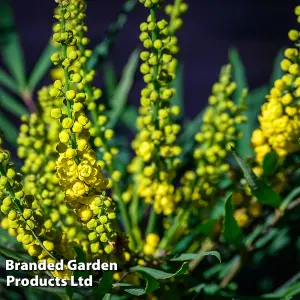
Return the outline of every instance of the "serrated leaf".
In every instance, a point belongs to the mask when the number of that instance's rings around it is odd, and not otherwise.
[[[127,99],[128,101],[128,96],[134,82],[134,78],[136,70],[138,65],[139,55],[139,49],[135,49],[131,55],[124,69],[119,83],[112,98],[110,99],[109,103],[112,108],[109,118],[109,123],[107,127],[112,128],[115,126],[122,114],[126,105]]]
[[[20,42],[19,37],[15,29],[14,19],[11,4],[9,0],[1,0],[0,5],[0,30],[1,34],[0,39],[0,45],[2,52],[3,61],[17,83],[19,91],[22,91],[25,87],[26,82],[25,67],[23,53]]]
[[[275,173],[276,170],[278,165],[278,155],[274,151],[266,154],[263,161],[263,168],[264,174],[265,176],[269,176]]]
[[[15,126],[15,125],[11,123],[11,122],[4,114],[0,109],[0,133],[2,132],[4,136],[4,139],[10,143],[15,144],[18,136],[18,131]]]
[[[221,263],[221,257],[219,252],[215,251],[207,251],[209,252],[197,253],[184,253],[174,257],[169,260],[172,261],[187,261],[196,259],[201,258],[207,256],[215,256]]]
[[[225,213],[223,221],[223,226],[222,230],[224,239],[228,242],[233,244],[237,246],[241,246],[243,244],[243,240],[244,238],[242,232],[237,223],[233,215],[233,211],[231,199],[232,198],[232,194],[231,193],[227,199],[226,198],[225,205]]]
[[[136,266],[129,269],[134,272],[139,272],[146,273],[151,276],[155,278],[160,280],[167,279],[181,275],[185,273],[188,269],[188,265],[186,262],[182,264],[179,270],[174,273],[170,273],[155,269],[147,267],[140,266]]]
[[[264,181],[258,179],[252,170],[246,163],[236,152],[232,147],[232,151],[235,159],[242,170],[245,178],[247,182],[251,189],[252,195],[256,197],[259,203],[260,202],[269,205],[273,207],[278,208],[282,202],[281,198],[277,193],[273,191],[271,186],[267,185]]]
[[[183,64],[180,64],[177,68],[176,72],[176,76],[172,83],[171,82],[171,87],[175,89],[176,90],[176,94],[175,95],[171,100],[171,104],[180,107],[181,112],[179,116],[177,116],[177,118],[181,118],[184,114],[184,68]]]
[[[109,271],[105,271],[107,272],[103,272],[103,275],[97,287],[93,289],[93,295],[98,298],[100,299],[112,289],[113,281],[113,272]]]
[[[43,51],[39,59],[33,69],[29,77],[27,88],[32,92],[43,78],[51,66],[52,64],[50,57],[55,52],[56,48],[51,42],[49,42]]]
[[[11,77],[7,72],[2,69],[0,69],[0,84],[4,87],[8,89],[13,92],[18,93],[17,85],[13,78],[11,78]]]
[[[0,108],[4,108],[11,113],[16,116],[20,117],[24,115],[27,115],[28,113],[27,109],[16,99],[12,96],[7,93],[2,89],[0,87]]]
[[[170,273],[155,269],[147,267],[139,266],[137,266],[130,268],[130,271],[139,273],[146,281],[146,287],[145,289],[139,288],[134,288],[126,289],[125,291],[129,293],[134,295],[139,296],[149,293],[150,293],[159,288],[159,284],[158,284],[157,280],[162,280],[167,279],[181,275],[183,275],[188,269],[188,263],[184,262],[181,266],[179,270],[174,273]]]
[[[128,14],[133,10],[137,2],[137,0],[128,0],[126,1],[125,1],[121,10],[121,11],[114,22],[110,24],[105,37],[102,42],[93,49],[93,54],[91,58],[89,59],[88,64],[88,68],[90,69],[94,69],[98,63],[102,61],[106,58],[107,58],[110,50],[112,46],[115,41],[118,34],[123,27],[126,23],[128,18]]]
[[[125,289],[126,292],[133,295],[138,296],[140,296],[151,293],[159,288],[159,284],[157,280],[153,277],[146,273],[142,272],[140,272],[143,278],[146,282],[146,286],[143,290],[143,288],[133,288]]]

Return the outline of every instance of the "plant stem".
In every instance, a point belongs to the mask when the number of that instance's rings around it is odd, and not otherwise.
[[[151,205],[150,208],[150,212],[148,221],[147,225],[146,234],[147,235],[154,232],[157,216],[154,209],[153,205]]]
[[[130,237],[133,246],[135,245],[135,241],[134,237],[132,233],[131,226],[129,219],[128,211],[127,211],[125,203],[122,200],[122,193],[121,188],[118,182],[117,182],[112,179],[113,183],[114,191],[116,195],[125,229],[126,234]],[[101,138],[103,145],[104,151],[109,152],[109,146],[106,141],[104,134],[104,133],[101,129],[98,123],[98,117],[97,112],[95,109],[91,111],[92,121],[96,129],[97,135]],[[91,82],[89,82],[85,84],[84,89],[87,94],[89,100],[93,99],[93,92]],[[111,176],[114,170],[113,165],[114,164],[107,163],[106,165],[108,171]],[[83,70],[86,75],[88,72],[87,64],[83,64]],[[83,53],[84,55],[85,48],[81,45],[79,45],[79,49],[82,55]]]
[[[182,226],[182,222],[190,213],[190,209],[186,209],[186,207],[183,207],[179,209],[179,212],[174,221],[172,225],[166,232],[164,237],[161,241],[158,247],[158,249],[166,250],[167,246],[171,243],[173,238],[180,226]]]
[[[278,210],[276,210],[272,217],[271,221],[266,224],[264,229],[261,234],[256,237],[252,242],[252,243],[242,250],[238,259],[231,269],[227,274],[223,280],[221,281],[220,286],[223,288],[227,286],[230,281],[234,279],[244,264],[247,260],[248,256],[255,250],[255,242],[262,236],[266,235],[269,231],[269,230],[275,226],[284,215],[282,211]],[[293,210],[296,206],[300,205],[300,198],[297,198],[287,207],[285,212],[291,210]]]

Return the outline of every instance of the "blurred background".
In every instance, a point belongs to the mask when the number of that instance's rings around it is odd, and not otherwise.
[[[296,0],[277,1],[271,0],[226,0],[203,1],[195,0],[186,1],[190,7],[184,18],[184,27],[178,34],[181,47],[180,60],[184,62],[184,85],[185,117],[190,118],[194,117],[207,102],[211,86],[216,81],[221,65],[228,63],[228,48],[236,47],[247,70],[247,77],[250,88],[255,88],[269,82],[274,60],[280,49],[290,45],[287,36],[288,30],[296,26],[296,20],[293,10],[297,3]],[[51,27],[53,23],[53,10],[55,6],[54,0],[28,0],[24,1],[12,0],[17,27],[25,54],[27,71],[30,71],[44,48],[51,34]],[[113,62],[119,76],[129,56],[139,44],[139,24],[146,19],[146,11],[139,2],[130,14],[127,22],[118,38],[109,58]],[[123,0],[102,1],[98,0],[88,0],[88,14],[89,36],[92,42],[92,46],[100,42],[104,36],[109,24],[114,21],[122,6]],[[137,79],[128,103],[139,104],[139,92],[143,84],[140,75]],[[97,79],[101,85],[101,74]],[[167,0],[167,4],[173,2]]]
[[[264,85],[267,92],[275,60],[280,50],[291,45],[287,37],[288,31],[296,26],[296,18],[293,11],[298,1],[294,0],[279,1],[271,0],[226,0],[186,0],[190,7],[184,18],[184,27],[178,34],[181,50],[179,56],[180,62],[184,62],[184,97],[185,119],[193,119],[206,104],[212,85],[217,79],[221,66],[228,63],[228,52],[231,47],[237,49],[244,66],[248,83],[251,91]],[[53,21],[54,0],[12,0],[17,30],[20,36],[26,63],[26,73],[30,74],[51,36],[51,30]],[[260,252],[255,256],[256,265],[243,271],[239,279],[240,291],[245,294],[257,294],[261,291],[271,291],[274,286],[279,286],[298,270],[298,266],[294,262],[294,257],[300,257],[294,250],[300,248],[300,238],[293,240],[287,235],[279,238],[282,245],[287,242],[297,243],[297,247],[286,248],[281,253],[282,260],[274,262],[272,254],[264,260],[264,264],[259,263],[263,260]],[[138,3],[129,15],[126,23],[117,37],[108,58],[113,65],[119,78],[131,52],[140,45],[139,36],[139,25],[147,18],[147,13],[143,6]],[[91,40],[91,48],[100,43],[105,36],[109,25],[114,22],[122,7],[124,0],[112,0],[108,1],[94,0],[86,0],[88,4],[87,16],[87,22],[89,29],[88,35]],[[138,71],[135,76],[135,82],[129,97],[129,104],[139,105],[139,94],[144,84]],[[13,123],[18,124],[19,117],[5,111],[5,116]],[[95,85],[99,87],[103,87],[103,73],[99,70]],[[51,80],[46,78],[39,83],[38,88],[45,84],[50,84]],[[257,278],[257,282],[249,285],[248,278]],[[299,232],[292,232],[290,236],[299,236]],[[295,214],[293,222],[297,222],[299,217]],[[247,147],[250,137],[245,135]],[[2,69],[3,62],[0,54],[0,66]],[[261,94],[265,96],[264,89]],[[173,3],[170,0],[165,3]]]

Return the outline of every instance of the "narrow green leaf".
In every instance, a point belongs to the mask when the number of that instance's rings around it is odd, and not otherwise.
[[[278,165],[278,155],[274,151],[266,154],[264,158],[263,165],[264,174],[265,176],[269,176],[275,173],[276,170]]]
[[[186,124],[183,128],[183,130],[178,139],[179,143],[182,148],[182,153],[181,155],[183,158],[187,156],[188,152],[189,154],[192,150],[195,143],[195,139],[194,138],[196,134],[200,129],[201,123],[202,125],[204,111],[201,111],[194,119]]]
[[[30,75],[27,86],[30,91],[32,92],[36,87],[45,75],[47,71],[48,71],[52,64],[50,57],[55,52],[56,48],[51,42],[49,42],[43,51],[39,59],[33,69]]]
[[[231,199],[232,198],[232,194],[231,193],[227,199],[226,198],[225,205],[225,213],[223,221],[223,227],[222,232],[223,230],[223,236],[226,241],[233,244],[237,246],[241,246],[243,243],[243,237],[244,239],[242,232],[237,223],[233,215],[233,211]]]
[[[0,107],[5,109],[14,115],[20,117],[24,115],[27,115],[28,113],[27,109],[16,99],[12,96],[7,93],[2,89],[0,87]]]
[[[134,76],[137,68],[139,57],[139,49],[135,49],[131,55],[125,67],[120,81],[116,89],[114,94],[109,103],[112,108],[109,119],[109,127],[112,128],[115,126],[122,114],[126,105],[127,99],[128,101],[128,96],[134,82]]]
[[[178,115],[179,120],[184,114],[184,68],[183,64],[181,64],[177,67],[175,80],[171,83],[171,87],[172,87],[176,90],[176,94],[175,95],[171,100],[172,105],[175,105],[180,107],[181,112],[179,116]]]
[[[0,110],[0,132],[2,132],[4,136],[4,139],[10,143],[15,144],[18,136],[18,131],[15,126],[16,125],[12,124],[10,120],[6,117],[4,113]]]
[[[25,67],[23,53],[20,42],[19,37],[16,31],[14,22],[13,11],[9,0],[1,0],[0,5],[0,30],[1,34],[0,39],[0,45],[2,50],[2,54],[4,63],[16,81],[18,85],[19,90],[22,91],[25,87],[26,82]]]
[[[16,261],[26,262],[30,262],[31,260],[31,259],[28,255],[24,254],[20,254],[15,251],[16,250],[12,250],[2,247],[0,247],[0,254],[7,258],[12,259]]]
[[[107,99],[111,99],[117,86],[117,78],[114,67],[111,61],[108,61],[104,63],[103,68],[104,83],[106,96],[107,96]]]
[[[238,152],[243,154],[244,157],[250,157],[254,154],[250,144],[252,134],[255,128],[257,128],[258,120],[258,116],[260,112],[262,104],[265,102],[265,98],[268,92],[268,86],[263,86],[249,92],[246,101],[247,109],[244,114],[248,119],[246,123],[239,125],[239,129],[243,134],[242,138],[237,141],[237,148]]]
[[[251,189],[252,195],[256,197],[259,202],[269,205],[273,207],[278,208],[282,202],[281,198],[277,193],[273,191],[271,186],[267,185],[264,181],[258,179],[252,170],[241,157],[237,154],[233,148],[232,147],[232,151],[235,159],[242,170],[244,174],[244,176]]]
[[[137,129],[136,126],[136,122],[138,115],[137,109],[133,106],[127,106],[121,116],[121,121],[131,132],[136,133]]]
[[[103,298],[103,300],[110,300],[111,298],[111,294],[106,294]]]
[[[107,58],[111,48],[115,41],[118,34],[123,27],[126,23],[128,18],[128,14],[133,10],[138,0],[126,0],[123,5],[121,11],[114,22],[110,24],[105,37],[102,42],[93,49],[93,53],[92,57],[88,60],[88,69],[94,69],[98,63],[106,59]]]
[[[221,264],[221,257],[219,252],[215,251],[207,251],[209,252],[197,253],[184,253],[174,257],[169,260],[172,261],[187,261],[196,259],[201,258],[207,256],[215,256],[220,262]]]
[[[237,91],[235,94],[235,100],[239,100],[242,95],[243,90],[248,88],[248,84],[247,81],[245,68],[243,64],[240,56],[236,48],[232,48],[230,49],[229,50],[229,61],[232,66],[233,70],[233,80],[237,85]]]
[[[107,272],[103,272],[103,275],[97,287],[93,289],[93,295],[98,298],[100,299],[112,289],[113,283],[113,272],[109,271],[105,271]]]
[[[284,51],[285,50],[281,49],[276,56],[274,61],[272,74],[270,80],[270,86],[273,86],[274,82],[282,77],[283,73],[281,66],[281,62],[284,58]]]
[[[1,69],[0,70],[0,84],[4,87],[15,93],[18,93],[18,90],[17,85],[14,80],[5,70]]]
[[[293,189],[287,196],[282,203],[280,207],[280,210],[284,211],[287,207],[300,193],[300,187],[296,187],[298,188]]]

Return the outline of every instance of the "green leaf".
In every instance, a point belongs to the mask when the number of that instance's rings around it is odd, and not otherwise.
[[[81,248],[77,246],[73,246],[73,249],[75,253],[75,258],[77,263],[82,263],[86,264],[86,255]],[[89,276],[89,275],[88,271],[80,271],[78,270],[73,272],[73,276],[77,279],[80,277],[81,277],[85,278]]]
[[[146,281],[146,287],[145,289],[139,288],[134,288],[126,289],[125,291],[129,293],[134,295],[139,296],[149,293],[150,293],[159,288],[159,284],[158,284],[157,280],[162,280],[167,279],[181,275],[183,275],[188,269],[188,263],[184,262],[181,266],[179,270],[174,273],[168,273],[160,270],[154,269],[147,267],[137,266],[130,268],[130,271],[139,273]]]
[[[4,136],[4,139],[10,143],[15,144],[18,136],[18,131],[15,126],[15,125],[11,123],[11,121],[0,111],[0,132],[2,132]]]
[[[1,34],[0,39],[0,44],[2,51],[3,61],[6,66],[16,81],[17,82],[19,91],[22,91],[25,87],[26,82],[25,67],[22,48],[20,42],[19,37],[15,29],[14,19],[13,15],[13,11],[9,0],[1,0],[0,5],[0,30]]]
[[[103,298],[103,300],[107,300],[111,299],[111,294],[106,294]]]
[[[170,273],[155,269],[147,267],[139,266],[137,266],[130,268],[131,271],[136,272],[142,273],[146,273],[151,276],[155,278],[160,280],[167,279],[181,275],[185,273],[188,269],[188,265],[186,262],[182,264],[179,270],[178,270],[174,273]]]
[[[108,61],[104,63],[103,68],[104,84],[105,88],[105,92],[107,96],[107,99],[111,99],[117,86],[117,78],[114,67],[111,61]]]
[[[233,215],[233,210],[231,200],[232,195],[231,193],[227,199],[226,198],[225,205],[225,213],[223,221],[223,227],[222,232],[223,230],[223,236],[226,241],[233,244],[237,246],[241,246],[243,243],[243,237],[244,239],[242,232],[237,223]]]
[[[176,72],[176,76],[174,80],[171,84],[171,87],[175,89],[176,90],[176,94],[175,95],[171,100],[172,105],[175,105],[180,107],[181,112],[177,119],[180,119],[184,114],[184,72],[184,68],[183,64],[180,64],[177,68]]]
[[[193,120],[189,122],[185,125],[181,134],[178,140],[181,147],[182,147],[182,151],[181,156],[182,158],[186,158],[188,153],[191,152],[195,143],[195,139],[194,138],[196,134],[200,129],[201,123],[202,125],[204,111],[201,111]]]
[[[33,69],[30,75],[27,86],[30,91],[32,92],[36,87],[45,75],[47,71],[48,71],[52,64],[50,57],[55,52],[56,48],[51,42],[49,42],[43,51],[43,52],[40,57]]]
[[[151,293],[159,288],[159,284],[157,280],[148,274],[143,272],[140,272],[143,278],[146,282],[146,286],[143,290],[143,288],[133,288],[125,289],[126,292],[133,295],[138,296],[140,296]]]
[[[0,70],[0,84],[4,87],[8,89],[13,92],[18,93],[18,91],[16,87],[16,84],[14,80],[5,70],[1,69]]]
[[[128,101],[128,96],[134,82],[134,76],[138,65],[139,55],[139,49],[135,49],[131,55],[123,71],[122,76],[113,96],[110,100],[110,106],[113,108],[110,114],[108,127],[113,128],[116,124],[121,116],[124,109],[126,105],[127,99]]]
[[[281,49],[276,56],[274,61],[272,74],[270,80],[270,86],[273,86],[274,82],[282,77],[283,73],[281,66],[281,62],[284,58],[284,51],[285,50]]]
[[[280,210],[283,211],[287,208],[290,203],[300,194],[300,187],[296,187],[298,188],[293,189],[287,196],[282,203],[280,207]]]
[[[12,250],[2,247],[0,247],[0,254],[7,258],[9,258],[15,260],[15,261],[28,262],[32,261],[30,257],[31,256],[25,255],[27,254],[22,254],[18,253],[14,250]]]
[[[124,26],[126,23],[128,18],[128,14],[133,10],[137,2],[137,0],[128,0],[124,2],[124,3],[120,13],[118,15],[116,20],[112,23],[109,26],[106,36],[101,43],[94,48],[92,57],[89,59],[88,64],[88,68],[90,69],[94,69],[98,63],[106,59],[112,46],[115,41],[117,36],[120,31]]]
[[[109,271],[105,271],[107,272],[103,272],[103,275],[97,287],[93,289],[93,295],[99,299],[100,299],[112,289],[113,283],[113,272]]]
[[[251,189],[252,195],[256,197],[259,202],[266,204],[273,207],[278,208],[282,202],[281,198],[277,193],[273,191],[271,186],[267,185],[264,181],[258,179],[252,170],[245,162],[236,152],[232,147],[232,151],[235,159],[242,170],[244,174],[244,176],[247,182]]]
[[[133,106],[127,106],[121,116],[121,122],[133,133],[137,133],[136,122],[138,115],[137,109]]]
[[[265,176],[269,176],[275,173],[276,170],[278,165],[278,156],[275,151],[271,152],[270,152],[265,155],[263,163],[263,168],[264,174]]]
[[[24,115],[27,115],[28,113],[27,109],[16,99],[12,96],[7,93],[2,89],[0,87],[0,107],[4,108],[8,111],[17,116],[20,117]]]
[[[215,251],[207,251],[209,252],[197,253],[184,253],[174,257],[169,260],[172,261],[187,261],[196,259],[201,258],[207,256],[215,256],[221,263],[221,257],[219,252]]]
[[[250,143],[253,131],[257,127],[258,121],[257,116],[259,115],[262,105],[265,101],[265,97],[268,92],[268,86],[263,86],[252,91],[247,95],[246,101],[247,109],[244,114],[248,119],[246,123],[239,125],[239,129],[243,134],[242,138],[237,141],[237,149],[239,153],[242,153],[244,157],[251,157],[253,153]]]
[[[237,91],[235,94],[235,100],[238,100],[242,96],[243,90],[248,88],[248,84],[247,81],[245,68],[243,64],[240,56],[236,48],[232,48],[230,49],[229,50],[229,61],[232,66],[233,70],[233,80],[237,85]]]

